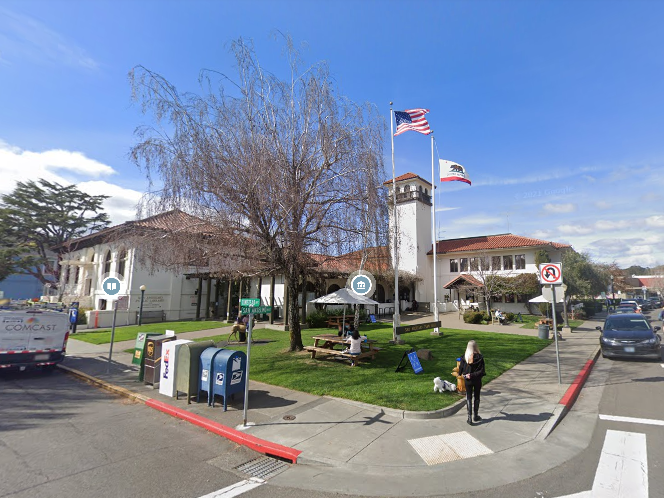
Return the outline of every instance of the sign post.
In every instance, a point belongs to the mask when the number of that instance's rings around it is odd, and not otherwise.
[[[562,385],[560,362],[558,339],[557,323],[555,305],[556,307],[556,287],[562,284],[562,263],[545,263],[540,265],[540,282],[544,285],[550,285],[552,293],[552,314],[556,355],[558,381]]]
[[[249,314],[249,320],[247,326],[248,330],[247,341],[246,368],[246,375],[244,395],[243,420],[243,427],[247,427],[248,396],[249,394],[249,381],[250,359],[250,354],[252,339],[253,323],[255,314],[260,314],[271,313],[273,307],[269,306],[260,306],[261,303],[260,298],[243,298],[240,303],[241,307],[241,312],[244,314]]]
[[[114,338],[116,323],[117,312],[118,306],[118,302],[119,301],[115,300],[113,306],[113,316],[111,334],[111,338],[109,352],[108,362],[107,369],[107,373],[110,373],[110,367],[112,358],[112,354],[114,342]]]

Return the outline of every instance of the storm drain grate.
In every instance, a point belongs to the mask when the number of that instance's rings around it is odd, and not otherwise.
[[[285,462],[268,457],[259,457],[236,467],[236,469],[251,476],[266,480],[279,474],[289,468],[289,464]]]

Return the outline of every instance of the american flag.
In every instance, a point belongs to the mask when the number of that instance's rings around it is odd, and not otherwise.
[[[410,109],[412,110],[398,111],[394,111],[397,126],[397,130],[394,136],[397,136],[407,131],[412,130],[426,135],[432,133],[429,126],[428,122],[424,116],[430,110],[426,109]]]

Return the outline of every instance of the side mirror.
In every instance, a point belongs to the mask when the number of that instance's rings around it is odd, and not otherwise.
[[[601,332],[602,330],[603,329],[599,326],[596,326],[595,329]]]
[[[655,326],[653,330],[655,331],[653,332],[656,332],[662,329],[661,328],[660,326]]]

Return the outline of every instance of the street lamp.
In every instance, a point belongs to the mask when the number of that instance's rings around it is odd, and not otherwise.
[[[142,314],[144,299],[145,292],[146,290],[146,286],[142,284],[139,288],[141,292],[141,299],[140,303],[139,314],[138,325],[141,326],[142,324]]]

